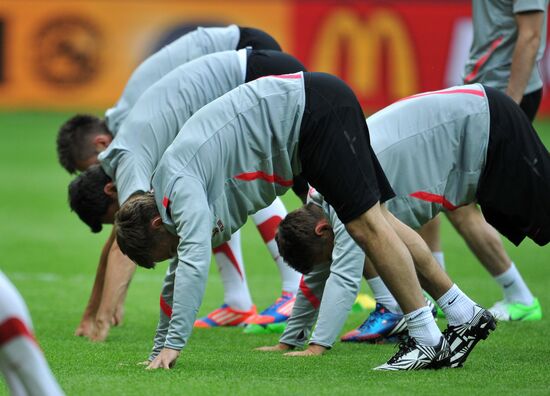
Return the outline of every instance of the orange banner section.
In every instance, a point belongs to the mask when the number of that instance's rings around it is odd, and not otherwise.
[[[253,26],[269,32],[286,50],[291,50],[288,25],[290,20],[289,10],[284,1],[255,2],[244,0],[228,1],[140,1],[8,0],[0,2],[0,107],[9,108],[22,107],[59,108],[92,107],[103,108],[112,105],[118,98],[131,72],[142,60],[180,32],[184,32],[198,25],[221,26],[234,23],[243,26]]]

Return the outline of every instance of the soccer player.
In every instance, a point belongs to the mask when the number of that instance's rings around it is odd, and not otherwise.
[[[495,1],[473,0],[473,23],[474,33],[469,58],[465,67],[464,82],[468,84],[478,82],[507,94],[519,105],[532,123],[541,103],[543,84],[538,66],[542,58],[546,44],[546,32],[548,0],[509,0]],[[541,320],[542,316],[541,306],[538,299],[534,297],[515,265],[506,253],[499,235],[495,230],[483,226],[484,220],[476,206],[472,204],[459,209],[449,214],[448,218],[456,229],[463,235],[478,258],[502,289],[504,298],[489,309],[500,320],[511,321]],[[424,226],[421,232],[430,246],[437,250],[441,250],[438,218]]]
[[[40,396],[45,395],[52,396],[64,394],[54,377],[42,352],[32,332],[32,322],[27,308],[21,296],[5,275],[0,270],[0,370],[3,374],[11,394],[15,396],[32,395]]]
[[[397,196],[386,203],[389,210],[405,224],[417,229],[444,208],[450,210],[477,200],[490,223],[517,245],[526,235],[542,246],[550,242],[550,157],[527,118],[513,101],[498,91],[478,85],[470,85],[416,95],[398,102],[371,116],[367,121],[373,148]],[[321,207],[312,203],[289,214],[280,225],[277,238],[281,253],[290,265],[305,273],[291,318],[279,344],[262,350],[286,350],[304,345],[309,337],[319,309],[317,324],[306,351],[293,354],[308,355],[330,348],[343,325],[359,287],[359,280],[364,262],[360,248],[356,247],[331,206],[313,193],[312,197]],[[450,323],[445,333],[451,345],[474,336],[466,330],[459,315],[469,302],[465,302],[459,307],[447,294],[437,299]],[[398,304],[382,282],[373,277],[373,289],[391,315],[377,324],[382,331],[391,336],[403,330]],[[463,365],[468,353],[463,354],[458,347],[449,364],[453,367]],[[374,334],[369,340],[376,341]]]
[[[174,41],[149,57],[136,68],[127,83],[121,97],[113,108],[106,111],[105,121],[93,116],[76,116],[67,121],[60,129],[57,140],[57,149],[59,161],[68,172],[73,173],[87,169],[92,164],[97,163],[97,155],[109,145],[130,110],[144,91],[170,71],[181,65],[204,55],[221,51],[251,47],[257,49],[280,50],[279,44],[269,34],[257,29],[231,25],[226,27],[198,28]],[[81,321],[75,332],[76,335],[89,337],[96,341],[102,341],[107,337],[110,326],[121,322],[123,314],[123,304],[128,285],[136,266],[121,254],[112,232],[102,251],[91,295]],[[231,271],[220,271],[225,278],[235,278]],[[278,216],[276,211],[270,218]]]
[[[240,228],[248,215],[268,205],[276,196],[284,194],[291,186],[294,175],[300,174],[327,199],[348,231],[369,257],[405,313],[411,339],[393,358],[378,368],[385,370],[407,370],[440,366],[452,353],[468,354],[474,344],[473,339],[449,345],[437,326],[424,299],[416,273],[418,272],[425,289],[436,298],[447,297],[452,304],[468,307],[459,315],[468,334],[493,326],[493,318],[487,311],[476,305],[455,286],[434,260],[427,247],[418,234],[395,218],[382,204],[395,195],[370,147],[368,130],[363,113],[355,95],[348,86],[336,77],[322,73],[298,73],[289,75],[263,78],[241,86],[205,106],[191,117],[163,156],[152,178],[153,193],[135,194],[122,205],[115,218],[117,240],[122,251],[138,264],[148,268],[177,253],[178,257],[173,294],[172,316],[163,348],[148,368],[171,368],[188,339],[196,313],[201,303],[207,276],[211,249],[229,239],[232,232]]]
[[[113,223],[114,213],[133,193],[150,191],[151,176],[164,151],[174,139],[188,118],[201,107],[237,86],[262,76],[304,70],[303,65],[290,55],[276,51],[246,50],[228,51],[204,56],[177,68],[147,90],[136,103],[109,147],[98,156],[101,166],[94,165],[77,177],[69,186],[69,199],[71,207],[94,232],[100,231],[103,223]],[[279,255],[274,237],[279,221],[287,215],[281,200],[276,200],[270,207],[256,213],[253,219],[265,240],[280,270],[283,281],[283,296],[260,314],[256,314],[246,283],[240,248],[240,238],[238,230],[229,242],[216,247],[214,251],[224,282],[226,292],[224,305],[196,323],[198,327],[245,324],[261,324],[265,325],[284,322],[288,319],[298,286],[300,275],[286,265]],[[170,303],[163,299],[162,305],[165,321],[169,316]]]

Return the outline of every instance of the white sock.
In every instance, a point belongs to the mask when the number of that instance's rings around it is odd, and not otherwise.
[[[451,288],[436,301],[445,314],[450,326],[456,326],[472,320],[474,308],[476,304],[458,288],[458,287],[455,283]]]
[[[435,251],[431,253],[434,258],[438,263],[443,270],[446,270],[444,254],[442,251]]]
[[[409,335],[415,339],[419,345],[434,346],[439,344],[442,334],[435,321],[431,312],[430,308],[426,306],[418,309],[407,314],[405,314]]]
[[[240,231],[236,231],[232,236],[230,240],[223,244],[213,249],[215,260],[218,266],[224,289],[224,303],[228,305],[232,308],[239,311],[249,311],[252,307],[252,301],[248,287],[243,263],[240,236]]]
[[[367,284],[368,283],[373,293],[375,300],[386,308],[393,313],[403,313],[399,305],[389,290],[384,283],[380,276],[378,276],[367,280]]]
[[[494,278],[501,287],[506,301],[512,303],[520,303],[526,305],[533,305],[534,297],[513,262],[512,261],[511,266],[508,270]]]
[[[280,221],[286,216],[287,212],[285,207],[280,198],[276,198],[271,205],[259,211],[252,216],[253,220],[257,227],[264,241],[280,272],[282,283],[282,291],[296,295],[302,275],[290,267],[289,267],[280,255],[278,249],[276,242],[274,238]]]

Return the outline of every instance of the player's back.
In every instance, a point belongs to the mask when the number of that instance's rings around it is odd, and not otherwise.
[[[242,85],[199,110],[184,126],[172,144],[166,151],[153,177],[153,189],[163,192],[169,198],[174,183],[178,178],[187,177],[201,180],[205,188],[207,197],[212,210],[226,224],[224,228],[234,231],[243,225],[247,215],[272,202],[275,197],[284,193],[292,184],[294,170],[299,171],[297,156],[299,133],[305,100],[302,73],[292,75],[261,78],[252,82]]]
[[[139,99],[122,125],[119,132],[107,150],[100,154],[99,158],[104,170],[115,182],[119,191],[120,204],[136,191],[149,191],[150,179],[153,171],[166,149],[172,142],[184,124],[198,109],[244,82],[238,52],[234,51],[225,51],[205,56],[187,63],[175,69],[149,88]]]
[[[477,84],[450,88],[446,90],[424,93],[400,100],[375,114],[367,119],[372,146],[397,196],[388,202],[388,206],[395,215],[413,227],[418,227],[430,219],[444,206],[449,208],[473,201],[478,181],[485,162],[489,131],[489,112],[487,100],[482,86]]]
[[[170,44],[164,47],[149,57],[138,66],[129,79],[123,93],[115,106],[106,112],[106,118],[108,126],[112,133],[116,134],[122,123],[140,96],[152,85],[177,67],[205,55],[221,51],[236,50],[240,35],[239,26],[231,25],[226,27],[198,28],[184,35]]]

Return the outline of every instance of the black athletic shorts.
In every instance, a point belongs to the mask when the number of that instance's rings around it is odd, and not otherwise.
[[[270,50],[281,51],[281,47],[275,39],[267,33],[261,30],[253,28],[245,27],[239,27],[240,31],[240,38],[236,50],[242,49],[247,47],[251,47],[254,49],[266,49]]]
[[[524,112],[528,118],[532,123],[535,118],[537,113],[541,102],[542,96],[542,88],[538,90],[525,95],[523,97],[520,103],[520,107]]]
[[[305,67],[297,59],[290,55],[279,51],[269,50],[249,50],[247,60],[246,77],[245,82],[252,81],[260,77],[271,75],[275,75],[295,73],[301,71],[306,71]]]
[[[550,242],[550,154],[541,141],[526,115],[514,101],[503,93],[489,87],[485,87],[489,104],[490,118],[490,129],[486,165],[478,185],[477,200],[487,221],[517,246],[527,236],[541,246]]]
[[[299,156],[302,167],[302,176],[323,195],[327,202],[333,206],[339,218],[343,223],[347,223],[361,215],[378,202],[385,202],[395,195],[370,145],[369,133],[363,112],[354,93],[343,81],[334,76],[323,73],[304,73],[304,79],[306,100],[299,140]]]

